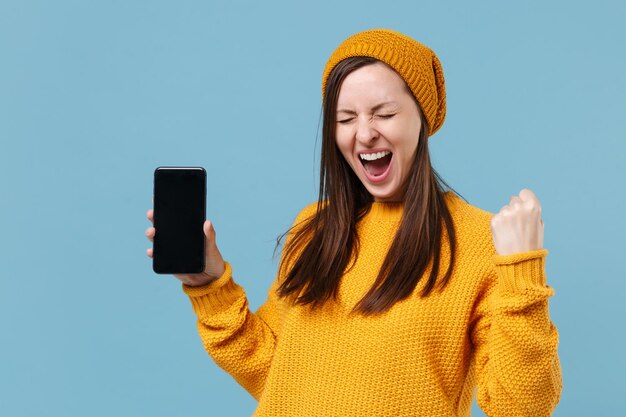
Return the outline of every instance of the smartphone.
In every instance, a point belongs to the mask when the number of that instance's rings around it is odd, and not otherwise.
[[[153,271],[159,274],[191,274],[203,272],[205,267],[205,238],[203,230],[203,226],[206,216],[206,170],[201,167],[174,167],[162,166],[155,169],[154,174],[154,199],[153,216],[155,235],[153,241]]]

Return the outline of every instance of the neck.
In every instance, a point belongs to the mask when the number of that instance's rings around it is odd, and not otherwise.
[[[399,219],[402,214],[404,206],[404,201],[375,201],[371,203],[371,208],[368,217],[381,218]]]

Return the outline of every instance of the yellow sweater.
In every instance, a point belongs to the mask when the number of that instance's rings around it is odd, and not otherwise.
[[[346,315],[373,284],[400,221],[403,203],[374,202],[370,213],[357,225],[362,247],[356,265],[342,277],[338,302],[331,300],[315,313],[308,313],[308,307],[288,305],[273,292],[283,277],[277,276],[269,291],[267,301],[254,313],[250,311],[244,289],[233,280],[231,265],[225,261],[225,272],[219,279],[203,287],[183,286],[198,319],[197,326],[203,345],[210,356],[260,403],[253,416],[317,417],[346,416],[470,416],[471,403],[477,387],[477,403],[488,416],[549,416],[559,401],[562,388],[561,370],[557,351],[558,333],[549,316],[548,299],[555,292],[546,282],[544,263],[548,252],[544,249],[503,256],[496,254],[490,231],[491,214],[467,203],[448,191],[445,198],[454,220],[458,241],[457,264],[449,283],[441,293],[435,291],[423,300],[416,295],[425,285],[431,266],[410,297],[396,304],[386,314],[369,318]],[[448,236],[444,233],[440,277],[449,265]],[[299,212],[296,223],[315,212],[316,202]]]

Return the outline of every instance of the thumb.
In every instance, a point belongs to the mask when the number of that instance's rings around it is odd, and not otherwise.
[[[216,236],[215,230],[213,226],[213,224],[210,220],[206,220],[204,223],[203,228],[204,233],[207,240],[207,242],[209,242],[213,243],[215,240],[215,234]]]
[[[214,278],[217,278],[223,275],[225,268],[224,260],[217,247],[216,242],[216,233],[212,221],[206,220],[203,226],[205,237],[206,246],[205,259],[205,268],[204,273]]]

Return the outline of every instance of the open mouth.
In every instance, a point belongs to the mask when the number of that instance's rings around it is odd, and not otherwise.
[[[371,176],[376,177],[380,176],[386,172],[389,167],[393,155],[390,151],[388,154],[381,158],[372,161],[366,160],[359,158],[365,169]]]

